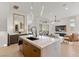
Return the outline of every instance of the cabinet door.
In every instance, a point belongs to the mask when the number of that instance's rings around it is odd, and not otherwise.
[[[18,35],[10,35],[9,43],[11,44],[18,43]]]
[[[25,44],[24,42],[23,44],[23,52],[24,56],[29,57],[30,57],[31,52],[30,47],[30,46]]]
[[[36,47],[25,41],[23,41],[23,52],[24,56],[29,57],[39,57],[41,52],[40,53],[40,49]]]
[[[31,56],[34,57],[40,57],[41,56],[41,52],[40,49],[32,45],[30,46],[31,52]]]

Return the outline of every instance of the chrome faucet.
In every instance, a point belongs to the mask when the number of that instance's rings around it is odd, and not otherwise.
[[[35,26],[31,28],[32,34],[35,36],[33,37],[37,37],[37,28]]]

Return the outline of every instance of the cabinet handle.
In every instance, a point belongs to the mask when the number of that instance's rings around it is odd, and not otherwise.
[[[23,43],[26,45],[29,45],[25,43]]]
[[[37,52],[37,50],[33,49],[34,52]]]

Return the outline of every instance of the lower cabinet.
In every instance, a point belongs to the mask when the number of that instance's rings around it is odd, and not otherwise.
[[[15,35],[8,35],[8,45],[9,45],[13,44],[18,43],[18,35],[17,34]]]
[[[22,51],[24,56],[29,57],[40,57],[41,56],[41,52],[40,49],[27,42],[25,41],[23,41],[23,51]]]
[[[20,43],[21,45],[21,42],[19,42],[19,36],[26,35],[28,34],[8,34],[8,46],[12,44]],[[22,41],[22,40],[21,39],[21,41]]]

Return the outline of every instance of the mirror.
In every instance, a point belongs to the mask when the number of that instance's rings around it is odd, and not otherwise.
[[[23,15],[17,14],[13,14],[13,27],[14,25],[13,29],[14,27],[14,32],[19,32],[17,33],[21,32],[24,32],[25,30],[25,16]]]

